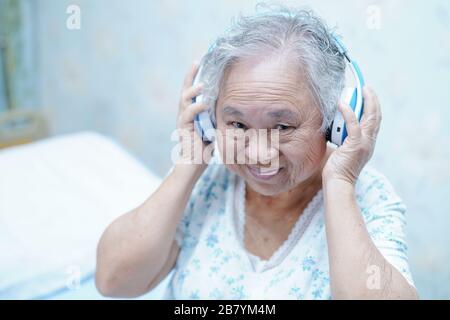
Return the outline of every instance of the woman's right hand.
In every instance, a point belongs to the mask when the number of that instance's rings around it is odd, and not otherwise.
[[[134,297],[144,294],[156,286],[173,268],[176,262],[180,248],[174,239],[177,227],[181,219],[196,182],[206,167],[207,163],[195,164],[191,161],[186,164],[176,164],[171,172],[143,204],[116,219],[104,232],[99,242],[97,251],[96,286],[103,295],[115,297]],[[185,148],[191,148],[195,142],[203,147],[203,142],[194,129],[194,119],[196,114],[206,109],[206,105],[199,103],[192,103],[192,98],[201,93],[201,85],[193,86],[192,82],[198,70],[198,65],[194,64],[185,78],[179,108],[177,123],[177,129],[181,131],[181,138],[188,141],[184,141]]]
[[[203,153],[208,144],[203,141],[196,131],[194,125],[195,115],[207,109],[207,105],[199,102],[193,103],[192,99],[200,94],[203,88],[203,84],[199,83],[200,84],[192,85],[199,68],[199,63],[194,63],[185,77],[181,94],[179,105],[179,110],[177,118],[177,129],[180,141],[180,158],[177,164],[182,164],[183,168],[185,164],[195,164],[195,169],[203,171],[204,167],[206,167],[206,163],[210,159],[204,159]]]

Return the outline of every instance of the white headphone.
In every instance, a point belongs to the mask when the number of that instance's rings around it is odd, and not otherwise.
[[[350,106],[359,121],[363,112],[363,102],[362,89],[364,85],[364,80],[361,72],[356,62],[348,56],[346,47],[343,44],[340,39],[333,35],[339,54],[345,58],[346,63],[352,74],[355,80],[355,86],[345,87],[341,95],[342,102]],[[336,111],[334,119],[326,131],[326,140],[338,146],[342,145],[347,135],[347,131],[344,119],[341,113],[337,109]],[[203,111],[195,116],[194,123],[196,129],[203,141],[214,141],[215,127],[208,111]],[[201,65],[194,80],[193,85],[196,85],[201,77],[202,65]],[[194,102],[202,102],[203,97],[201,94],[191,100]],[[210,49],[214,47],[214,44]]]

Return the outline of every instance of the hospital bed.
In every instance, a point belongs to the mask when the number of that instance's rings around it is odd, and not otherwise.
[[[152,173],[118,144],[112,140],[94,132],[83,132],[50,138],[29,144],[0,149],[0,299],[104,299],[95,288],[94,278],[96,246],[103,231],[112,220],[143,202],[159,184],[162,179]],[[161,299],[168,280],[168,276],[159,286],[140,298],[147,299]]]

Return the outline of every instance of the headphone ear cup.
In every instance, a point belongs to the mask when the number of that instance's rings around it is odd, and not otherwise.
[[[341,101],[346,104],[350,106],[352,110],[355,110],[357,99],[357,92],[356,88],[352,87],[346,87],[343,92],[342,99]]]
[[[337,109],[334,118],[330,125],[326,131],[326,140],[337,145],[341,145],[346,134],[345,125],[344,121],[342,116]],[[354,111],[356,104],[356,97],[357,92],[355,87],[345,87],[341,94],[340,101],[343,103],[349,105]],[[333,142],[333,135],[335,140],[337,140]]]
[[[194,125],[196,129],[203,141],[214,141],[215,137],[215,128],[213,123],[211,120],[210,115],[208,111],[202,111],[196,115],[194,122]]]

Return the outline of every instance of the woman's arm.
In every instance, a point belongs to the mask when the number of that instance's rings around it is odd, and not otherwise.
[[[157,285],[170,271],[175,263],[179,248],[174,239],[177,226],[181,218],[196,180],[201,174],[201,170],[195,170],[185,167],[176,167],[160,186],[142,205],[118,218],[107,228],[102,236],[98,245],[97,256],[96,281],[97,288],[103,295],[119,297],[134,297],[144,294]]]
[[[157,285],[173,267],[178,255],[179,248],[174,239],[177,226],[182,216],[194,186],[196,182],[206,168],[209,158],[194,164],[198,159],[195,150],[202,150],[206,146],[195,132],[194,127],[194,118],[197,113],[203,111],[207,106],[201,103],[192,103],[192,98],[200,93],[201,85],[192,85],[194,77],[198,70],[198,64],[195,63],[185,77],[179,107],[177,126],[181,141],[181,156],[173,170],[165,179],[160,186],[142,205],[118,218],[106,229],[99,242],[97,252],[96,283],[97,287],[101,293],[107,296],[134,297],[145,293]]]
[[[326,181],[324,185],[324,193],[326,213],[326,229],[330,266],[330,276],[332,295],[334,299],[416,299],[417,295],[415,290],[406,280],[401,273],[386,260],[374,244],[370,237],[361,213],[356,201],[354,185],[344,181]]]
[[[326,216],[326,229],[330,267],[330,278],[332,295],[334,299],[413,299],[417,298],[416,290],[410,285],[400,272],[387,261],[377,248],[370,237],[355,197],[355,183],[362,169],[372,155],[381,120],[381,112],[377,97],[372,89],[364,88],[364,113],[360,124],[351,109],[347,106],[340,105],[339,108],[343,115],[347,126],[348,136],[342,146],[335,150],[328,160],[322,174]],[[378,283],[373,284],[371,277]]]

